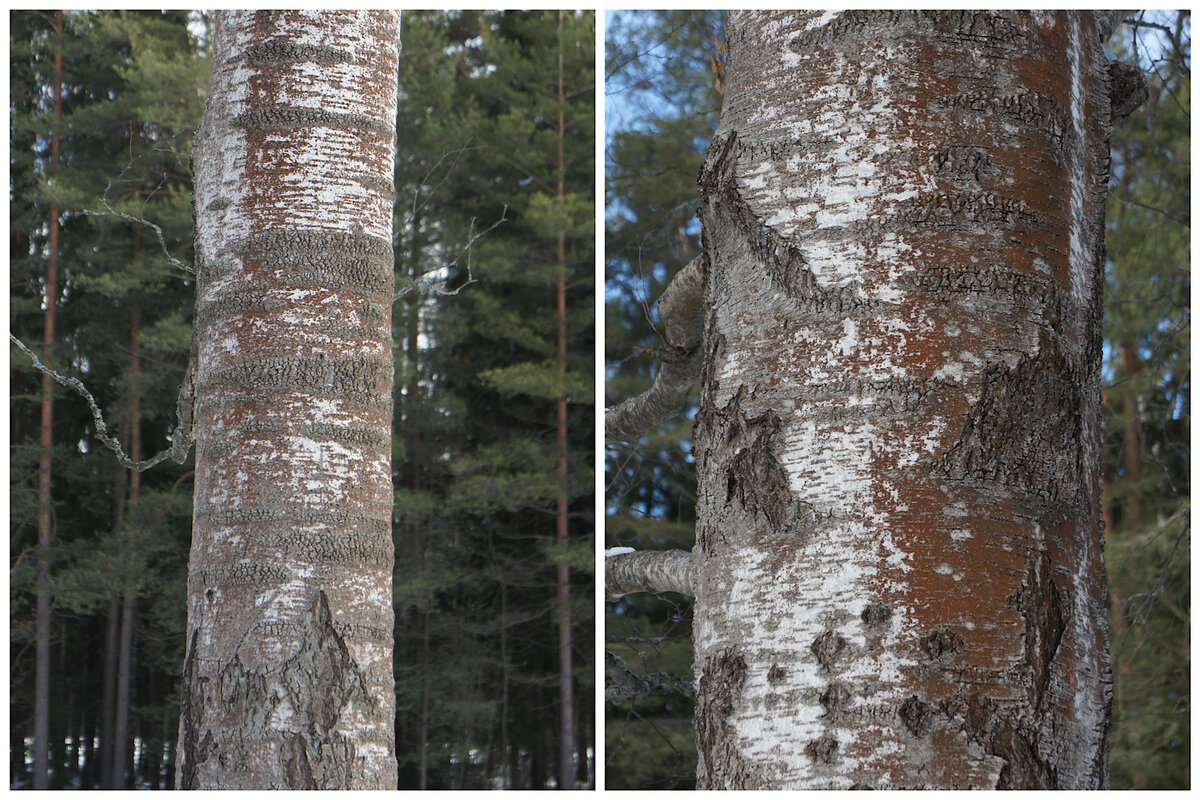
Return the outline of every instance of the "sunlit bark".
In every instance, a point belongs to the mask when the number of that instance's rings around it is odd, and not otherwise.
[[[696,444],[699,490],[694,622],[700,786],[710,788],[1093,788],[1107,785],[1106,735],[1110,694],[1099,480],[1101,421],[1099,380],[1104,198],[1108,167],[1109,97],[1100,26],[1091,13],[885,12],[730,12],[723,118],[701,175],[708,318]]]

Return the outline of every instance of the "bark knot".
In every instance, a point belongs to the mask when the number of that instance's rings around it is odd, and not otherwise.
[[[822,668],[827,672],[832,670],[832,666],[847,644],[845,639],[833,630],[827,630],[818,636],[810,648]]]
[[[930,704],[921,701],[917,696],[912,695],[900,706],[899,715],[908,730],[915,736],[920,736],[932,712]]]
[[[851,693],[845,685],[839,682],[834,682],[825,689],[819,699],[825,711],[823,716],[834,722],[838,721],[842,716],[851,699]]]
[[[1147,78],[1138,67],[1118,61],[1113,61],[1107,66],[1110,83],[1111,119],[1115,121],[1128,116],[1149,98],[1149,88]]]
[[[827,734],[814,741],[808,743],[805,747],[805,753],[811,757],[816,761],[827,764],[832,763],[838,747],[838,742],[836,738]]]
[[[885,603],[879,602],[874,602],[867,605],[864,609],[861,615],[862,620],[868,627],[879,627],[883,625],[891,618],[892,610],[890,606]]]
[[[935,661],[944,656],[952,656],[964,649],[965,643],[962,637],[955,631],[951,629],[938,629],[920,638],[920,647],[930,661]]]

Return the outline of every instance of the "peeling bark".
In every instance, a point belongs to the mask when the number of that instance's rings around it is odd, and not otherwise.
[[[393,283],[391,236],[399,12],[229,12],[215,17],[212,89],[194,150],[197,288],[196,331],[196,485],[188,589],[188,642],[178,754],[178,785],[184,788],[395,789],[390,432],[392,403],[391,310]]]
[[[1099,480],[1101,425],[1099,382],[1104,203],[1111,112],[1109,68],[1100,45],[1113,23],[1084,12],[878,11],[802,12],[730,12],[723,117],[700,177],[704,251],[705,360],[696,435],[699,511],[695,562],[698,779],[701,788],[1101,788],[1107,785],[1106,736],[1110,690]]]

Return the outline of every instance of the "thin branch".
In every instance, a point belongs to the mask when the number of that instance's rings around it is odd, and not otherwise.
[[[471,248],[476,241],[489,233],[507,221],[507,204],[503,209],[501,217],[489,227],[477,234],[473,233],[475,218],[471,220],[469,231],[470,238],[464,247],[452,261],[444,265],[438,270],[432,270],[426,273],[419,278],[407,284],[394,294],[393,302],[397,301],[414,290],[425,289],[442,296],[455,296],[465,287],[475,282],[471,269]],[[467,276],[466,280],[454,289],[447,289],[437,286],[433,276],[442,269],[450,269],[458,265],[464,254],[467,258],[466,265]]]
[[[418,184],[414,193],[412,208],[408,215],[393,238],[393,243],[397,242],[400,235],[412,222],[420,210],[431,201],[438,188],[446,182],[463,153],[478,150],[487,149],[486,146],[469,147],[470,138],[467,143],[456,149],[442,153]],[[444,176],[437,184],[433,186],[424,202],[419,203],[421,195],[421,190],[441,164],[450,156],[454,156],[454,162],[448,167]]]
[[[1128,197],[1116,196],[1117,201],[1124,205],[1130,205],[1139,207],[1159,214],[1169,220],[1189,229],[1190,231],[1190,223],[1174,216],[1163,209],[1143,203]]]
[[[155,148],[133,157],[117,177],[109,180],[105,190],[102,195],[100,201],[106,211],[102,212],[87,210],[82,211],[83,215],[100,217],[113,216],[129,222],[146,226],[154,231],[161,249],[170,264],[193,275],[195,271],[193,266],[172,256],[168,249],[160,226],[146,219],[115,210],[110,203],[109,194],[115,182],[125,175],[138,159],[155,152],[172,153],[172,151]],[[164,173],[163,180],[143,203],[143,207],[166,181],[167,177]]]
[[[606,677],[605,698],[607,702],[617,704],[647,696],[674,693],[688,697],[694,697],[694,688],[690,681],[680,677],[665,675],[638,675],[629,670],[619,657],[606,650],[605,669]]]
[[[78,379],[71,377],[65,377],[43,364],[37,356],[22,342],[10,332],[10,341],[29,357],[36,368],[51,377],[65,387],[72,389],[83,397],[87,402],[91,411],[95,427],[94,436],[113,452],[122,466],[142,472],[171,457],[181,464],[186,459],[188,440],[183,434],[183,425],[178,426],[173,434],[174,440],[171,448],[167,449],[144,461],[133,461],[126,455],[118,441],[107,434],[108,429],[100,409],[94,397]]]

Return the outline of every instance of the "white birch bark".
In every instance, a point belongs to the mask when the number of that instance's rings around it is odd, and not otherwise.
[[[194,153],[197,267],[195,428],[197,440],[194,523],[188,587],[188,634],[178,764],[180,788],[263,789],[395,788],[390,436],[392,369],[390,313],[393,294],[392,211],[399,11],[225,11],[215,15],[212,89]]]
[[[1108,165],[1109,102],[1100,35],[1090,12],[730,12],[726,90],[721,123],[701,176],[707,307],[703,391],[696,436],[699,489],[695,607],[699,786],[709,788],[1089,788],[1106,786],[1109,685],[1098,473],[1101,426],[1099,381],[1104,197]]]

